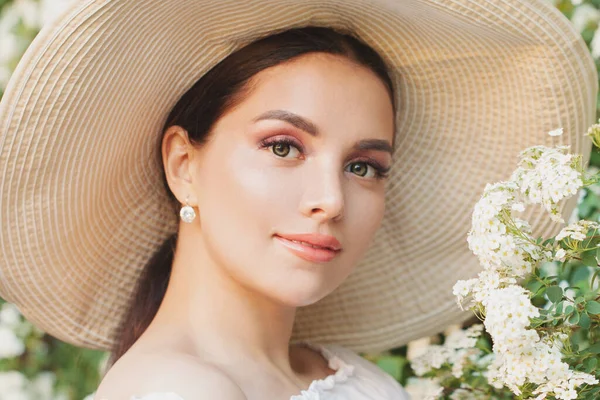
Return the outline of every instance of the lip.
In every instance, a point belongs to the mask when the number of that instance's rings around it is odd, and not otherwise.
[[[329,235],[313,234],[276,234],[275,238],[294,254],[308,261],[315,262],[326,262],[330,261],[337,256],[338,253],[341,252],[341,245],[335,237]],[[316,248],[297,242],[304,242],[315,246],[319,246],[323,248]]]

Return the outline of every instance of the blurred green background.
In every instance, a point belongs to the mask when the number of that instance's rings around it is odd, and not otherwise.
[[[74,347],[44,333],[25,320],[14,305],[0,300],[0,400],[74,400],[89,399],[99,383],[107,361],[108,353]],[[60,13],[72,0],[0,0],[0,98],[14,69],[23,53],[43,25]],[[576,30],[580,32],[596,61],[596,66],[600,67],[600,0],[575,0],[549,1],[570,19]],[[382,354],[363,354],[404,384],[409,376],[413,375],[406,358],[408,345]],[[587,187],[580,195],[578,208],[572,217],[598,221],[600,210],[600,189]],[[590,168],[596,172],[600,166],[600,154],[595,147],[592,152]],[[564,278],[570,282],[580,279],[574,272]]]

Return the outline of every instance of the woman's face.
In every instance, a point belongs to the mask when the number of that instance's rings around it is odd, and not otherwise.
[[[199,223],[204,244],[215,264],[244,286],[289,306],[305,306],[323,298],[341,284],[364,254],[381,222],[384,212],[385,179],[378,179],[378,168],[388,169],[391,164],[391,153],[384,148],[391,147],[394,132],[393,111],[389,95],[382,81],[370,70],[339,56],[320,53],[311,53],[263,71],[253,78],[253,89],[238,106],[222,116],[215,125],[208,142],[197,149],[191,165],[193,188],[199,213]],[[314,251],[303,246],[282,240],[280,236],[317,233],[334,236],[341,246],[340,252]],[[312,251],[318,260],[305,258]],[[300,254],[290,249],[299,246]]]

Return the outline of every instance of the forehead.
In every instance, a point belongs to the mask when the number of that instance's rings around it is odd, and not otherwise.
[[[310,53],[262,71],[255,75],[249,83],[250,92],[238,106],[239,116],[252,119],[270,109],[284,109],[310,119],[320,130],[332,132],[344,131],[347,136],[357,135],[392,140],[393,132],[393,111],[388,89],[384,83],[373,71],[342,56],[320,53]]]

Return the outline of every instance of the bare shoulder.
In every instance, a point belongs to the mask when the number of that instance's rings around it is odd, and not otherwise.
[[[132,400],[133,397],[142,399],[147,395],[149,400],[197,400],[214,398],[215,393],[219,393],[219,398],[225,400],[247,400],[241,389],[226,373],[215,366],[207,363],[199,363],[197,359],[187,355],[169,353],[171,354],[159,354],[137,355],[133,358],[122,358],[115,363],[105,376],[97,390],[94,400]],[[152,398],[151,393],[156,393]],[[166,395],[171,392],[171,396]]]

